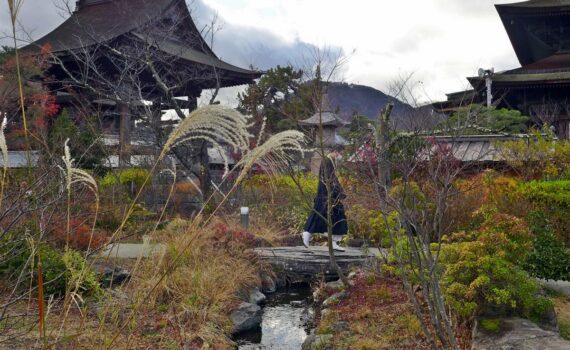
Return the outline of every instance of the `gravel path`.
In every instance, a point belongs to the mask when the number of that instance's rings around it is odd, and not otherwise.
[[[114,244],[106,247],[101,253],[102,256],[113,258],[131,258],[148,257],[153,254],[165,249],[164,245],[154,244],[145,245],[141,243],[122,243],[118,244]]]

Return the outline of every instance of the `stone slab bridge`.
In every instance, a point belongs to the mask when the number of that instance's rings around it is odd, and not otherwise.
[[[300,282],[309,282],[323,277],[327,281],[338,279],[338,275],[331,265],[329,255],[328,248],[324,246],[312,246],[309,248],[301,247],[282,247],[260,248],[253,249],[260,258],[262,262],[268,263],[279,278],[285,278],[289,283]],[[340,268],[346,273],[350,272],[354,267],[361,267],[376,261],[378,257],[387,254],[380,251],[376,248],[369,248],[365,250],[360,248],[346,248],[346,251],[340,252],[335,251],[335,257]]]

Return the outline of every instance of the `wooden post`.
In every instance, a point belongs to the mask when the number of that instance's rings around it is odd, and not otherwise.
[[[130,157],[131,135],[131,117],[129,108],[127,103],[120,102],[117,104],[119,111],[120,116],[119,133],[119,167],[124,168],[130,165]]]
[[[158,157],[161,151],[163,139],[162,141],[163,136],[161,127],[162,125],[162,108],[161,110],[162,105],[161,100],[158,98],[152,101],[151,114],[151,127],[155,137],[155,147],[154,158]]]
[[[380,193],[386,195],[391,185],[391,165],[389,157],[390,136],[389,131],[389,121],[394,105],[391,103],[388,103],[379,117],[376,134],[377,151],[379,180]]]
[[[200,168],[199,172],[200,176],[200,185],[202,193],[204,199],[208,197],[211,190],[210,181],[211,183],[210,167],[208,151],[208,142],[204,141],[201,141],[199,155],[199,164]],[[190,95],[188,97],[188,108],[190,112],[198,108],[198,97]]]

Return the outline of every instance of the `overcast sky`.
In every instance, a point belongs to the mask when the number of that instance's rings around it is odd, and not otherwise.
[[[467,87],[466,76],[475,75],[478,68],[494,67],[497,71],[517,67],[519,64],[493,4],[513,2],[513,1],[474,0],[225,0],[195,0],[191,6],[195,20],[202,24],[218,12],[223,27],[215,39],[214,51],[223,59],[233,64],[267,69],[278,64],[301,63],[314,46],[326,46],[340,49],[351,54],[342,76],[345,82],[368,85],[386,91],[390,82],[399,77],[414,72],[414,82],[419,83],[417,92],[425,102],[445,99],[445,93],[458,91]],[[61,0],[25,0],[19,23],[36,39],[50,31],[64,20],[56,5]],[[0,1],[0,33],[7,33],[9,26],[6,1]],[[7,44],[6,39],[0,39],[1,44]]]

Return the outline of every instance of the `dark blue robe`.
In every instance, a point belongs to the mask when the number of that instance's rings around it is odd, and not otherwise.
[[[328,205],[327,201],[328,197],[327,188],[325,183],[329,183],[331,188],[332,212],[332,222],[333,226],[332,231],[332,235],[344,235],[348,233],[348,227],[344,208],[341,202],[346,196],[336,176],[334,163],[329,157],[325,157],[320,166],[319,173],[319,181],[317,193],[314,203],[314,207],[305,224],[304,230],[311,233],[327,233],[328,231],[326,218]]]

